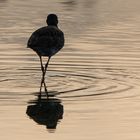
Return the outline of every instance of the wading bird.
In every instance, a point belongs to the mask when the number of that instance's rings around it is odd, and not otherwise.
[[[49,62],[51,57],[59,51],[64,45],[64,35],[62,31],[58,28],[58,20],[57,15],[53,14],[49,14],[47,17],[46,24],[47,22],[48,26],[42,27],[37,30],[34,32],[32,34],[28,41],[27,46],[29,48],[30,48],[36,52],[40,59],[42,74],[42,78],[40,92],[41,94],[41,90],[43,83],[44,85],[45,91],[48,98],[48,94],[45,83],[45,76]],[[45,65],[46,66],[43,66],[42,57],[48,57],[48,59]]]

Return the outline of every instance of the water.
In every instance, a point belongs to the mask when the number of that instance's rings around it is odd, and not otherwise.
[[[0,139],[5,140],[14,139],[39,140],[51,139],[72,140],[102,140],[106,139],[123,140],[140,140],[140,104],[139,102],[140,98],[139,94],[140,88],[140,26],[140,9],[139,11],[140,4],[139,0],[105,0],[51,0],[26,0],[22,1],[18,0],[1,0],[0,3],[0,89]],[[65,47],[56,55],[51,59],[47,74],[47,88],[50,95],[54,96],[52,100],[47,101],[43,99],[41,100],[37,99],[40,86],[41,74],[39,59],[37,55],[31,50],[26,48],[26,42],[33,31],[40,27],[45,25],[45,21],[47,14],[52,12],[58,14],[60,22],[59,27],[64,31],[66,40]],[[54,124],[57,128],[46,128],[45,124],[50,126]],[[39,107],[40,101],[44,111],[40,112],[41,108]],[[36,116],[32,114],[37,110]],[[44,107],[48,115],[45,114]]]

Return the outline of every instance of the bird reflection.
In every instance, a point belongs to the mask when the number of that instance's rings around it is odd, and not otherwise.
[[[29,104],[27,108],[26,113],[29,117],[39,124],[41,125],[45,125],[48,130],[50,131],[48,132],[54,132],[56,128],[58,121],[63,118],[63,114],[64,110],[63,109],[63,105],[61,105],[61,101],[60,100],[55,98],[51,98],[47,99],[43,97],[44,96],[39,93],[37,95],[38,98],[35,100],[29,101]]]

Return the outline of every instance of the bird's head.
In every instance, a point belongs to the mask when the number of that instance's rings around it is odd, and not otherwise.
[[[56,14],[49,14],[47,17],[46,23],[49,25],[57,26],[58,22],[58,18]]]

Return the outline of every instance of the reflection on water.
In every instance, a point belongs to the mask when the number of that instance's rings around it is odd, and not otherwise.
[[[96,139],[97,140],[111,139],[118,140],[140,139],[140,116],[140,106],[139,102],[140,98],[139,94],[140,88],[140,31],[139,27],[140,23],[140,1],[138,0],[75,0],[39,0],[26,0],[22,1],[16,0],[0,1],[0,88],[0,139],[26,139],[42,140],[51,139],[65,140],[74,139],[79,140],[83,139],[90,140]],[[41,74],[39,59],[31,50],[26,48],[27,41],[32,32],[38,28],[46,25],[45,20],[47,15],[52,12],[57,14],[60,20],[59,27],[64,31],[66,39],[66,44],[62,51],[52,58],[46,74],[48,92],[52,98],[61,99],[65,108],[65,113],[63,114],[63,108],[59,100],[45,100],[39,98],[27,107],[27,102],[33,99],[33,93],[38,92]],[[29,116],[36,122],[54,127],[59,121],[62,116],[64,116],[63,121],[58,125],[56,131],[52,135],[29,119],[25,113],[26,108]],[[49,120],[50,115],[52,120]],[[39,113],[43,114],[41,117]]]
[[[61,100],[53,97],[56,95],[50,95],[47,89],[46,83],[45,80],[44,74],[42,74],[42,78],[40,86],[40,92],[34,94],[38,97],[37,98],[36,100],[31,100],[27,103],[30,104],[27,108],[26,113],[29,117],[39,124],[41,125],[45,125],[49,132],[55,132],[56,127],[59,120],[63,118],[63,111],[64,113],[63,105],[61,105]],[[43,93],[42,89],[44,85],[44,91]],[[54,98],[51,98],[52,97]]]
[[[53,98],[51,99],[46,99],[42,98],[42,97],[39,92],[38,94],[38,98],[36,100],[30,101],[29,100],[29,104],[33,104],[27,107],[27,111],[26,112],[28,116],[36,122],[41,125],[45,125],[46,127],[49,131],[50,132],[54,132],[54,131],[56,128],[58,121],[63,118],[63,114],[64,110],[63,109],[63,105],[61,105],[61,101],[58,99]]]

